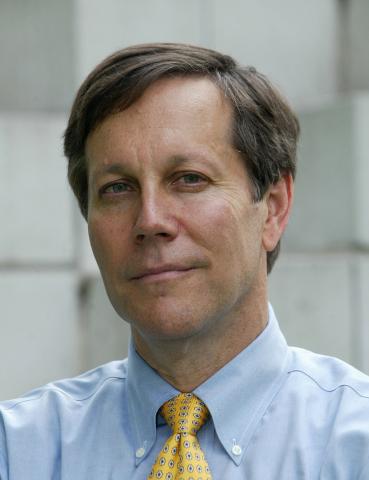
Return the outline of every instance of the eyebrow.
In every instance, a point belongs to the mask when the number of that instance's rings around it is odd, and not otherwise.
[[[122,174],[125,169],[124,163],[120,163],[116,162],[99,168],[92,172],[92,176],[95,177],[104,174]],[[193,159],[187,157],[182,155],[175,155],[170,157],[167,162],[166,167],[172,168],[176,168],[183,165],[187,164],[193,161]],[[199,159],[203,158],[203,155],[197,155]]]
[[[90,174],[92,179],[95,179],[102,175],[111,174],[121,175],[124,171],[124,167],[125,166],[120,163],[117,162],[106,165],[100,166],[95,169],[91,168],[89,172]]]
[[[175,168],[184,164],[189,163],[194,160],[187,157],[179,155],[174,155],[176,156],[171,157],[168,162],[169,164],[168,166],[172,168]]]
[[[97,175],[102,174],[119,174],[121,173],[123,169],[123,165],[119,163],[112,163],[114,164],[109,164],[109,165],[98,168],[94,173]]]

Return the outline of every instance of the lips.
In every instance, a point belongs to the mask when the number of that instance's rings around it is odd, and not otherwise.
[[[172,278],[179,276],[193,269],[193,267],[184,266],[180,265],[162,265],[151,268],[143,269],[135,273],[131,278],[131,280],[157,279],[161,279]]]

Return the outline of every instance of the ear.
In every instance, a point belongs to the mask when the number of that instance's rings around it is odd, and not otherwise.
[[[262,243],[266,252],[271,251],[275,248],[283,233],[287,225],[292,205],[293,195],[293,180],[291,175],[287,174],[280,179],[277,183],[271,185],[267,191],[264,198],[267,208],[267,217],[264,226],[262,238]]]

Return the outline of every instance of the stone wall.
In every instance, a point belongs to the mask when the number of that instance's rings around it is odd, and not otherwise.
[[[302,132],[294,214],[283,242],[283,252],[270,279],[270,296],[286,335],[291,343],[321,352],[340,356],[369,372],[369,223],[368,214],[369,146],[367,132],[369,128],[368,7],[366,0],[286,0],[277,4],[274,0],[186,0],[105,0],[2,0],[0,7],[0,192],[0,326],[0,398],[7,398],[51,380],[71,375],[126,354],[129,329],[117,316],[108,302],[86,239],[86,230],[67,185],[64,159],[61,154],[62,134],[73,96],[79,84],[91,68],[107,54],[129,44],[153,41],[176,41],[200,44],[232,54],[242,63],[252,64],[271,77],[289,97],[301,116]]]

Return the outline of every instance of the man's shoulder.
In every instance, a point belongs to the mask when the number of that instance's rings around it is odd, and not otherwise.
[[[288,372],[290,375],[296,377],[301,376],[303,381],[314,384],[318,389],[327,393],[342,392],[349,390],[353,395],[368,401],[369,407],[369,376],[346,362],[335,357],[319,354],[297,347],[291,347],[291,360]]]
[[[113,383],[124,385],[127,375],[127,359],[120,361],[113,361],[97,367],[74,377],[64,379],[49,383],[41,387],[32,390],[19,397],[13,399],[0,402],[0,414],[4,414],[12,412],[28,410],[40,407],[44,409],[47,405],[51,406],[53,403],[55,407],[65,404],[75,403],[82,404],[87,401],[100,394]]]
[[[368,469],[369,435],[369,376],[343,361],[334,357],[317,354],[303,349],[292,347],[290,351],[290,359],[285,389],[280,390],[282,395],[279,399],[279,409],[283,410],[286,420],[292,422],[292,428],[288,430],[291,444],[300,442],[301,451],[309,455],[313,463],[316,464],[322,477],[327,478],[367,478]]]
[[[119,425],[123,424],[126,417],[126,394],[127,362],[123,360],[111,362],[77,376],[50,383],[31,391],[20,397],[0,403],[0,478],[8,478],[6,472],[11,468],[11,478],[28,478],[26,471],[32,470],[32,478],[52,478],[54,469],[62,452],[69,458],[70,465],[75,465],[80,451],[84,449],[89,452],[89,439],[97,437],[95,425],[99,425],[99,432],[102,438],[106,438]],[[43,462],[39,463],[41,457]]]

